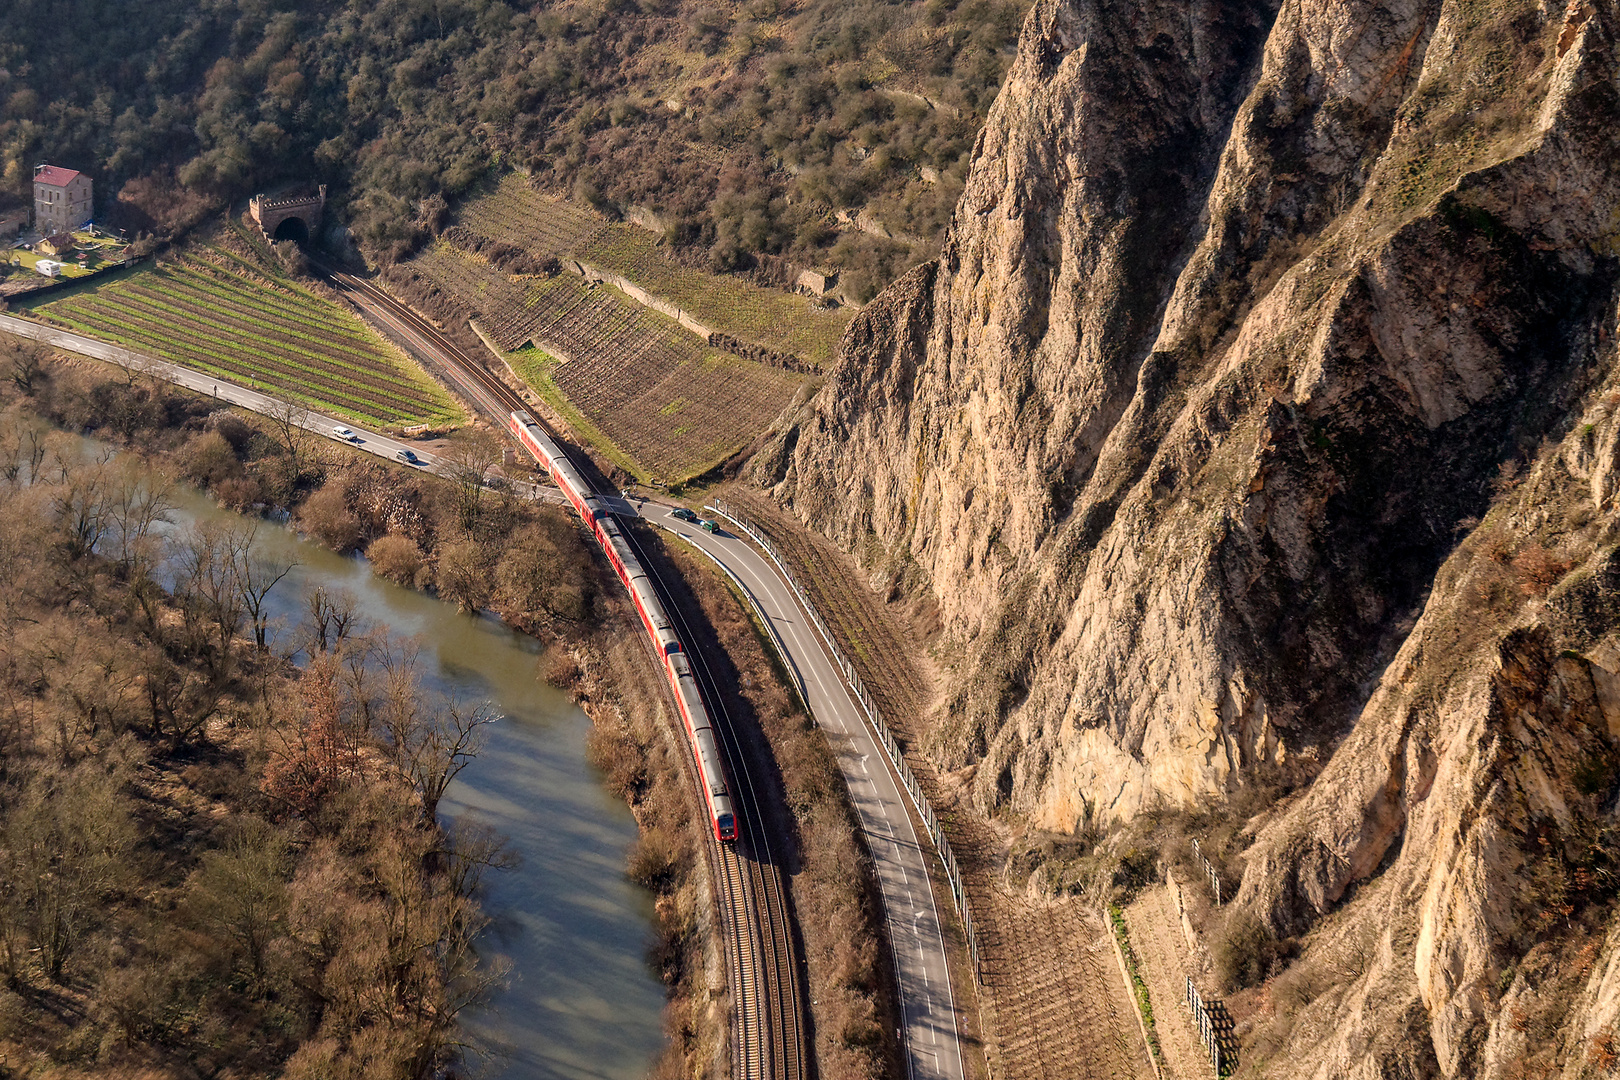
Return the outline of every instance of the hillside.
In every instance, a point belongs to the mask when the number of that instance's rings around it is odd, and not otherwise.
[[[115,0],[15,0],[0,9],[0,187],[21,196],[34,163],[48,159],[93,173],[98,184],[98,212],[129,228],[166,233],[194,224],[219,205],[283,183],[328,182],[338,214],[372,255],[388,261],[414,249],[439,221],[445,201],[466,193],[494,166],[528,172],[544,187],[616,215],[634,206],[692,259],[722,270],[750,269],[766,254],[845,271],[853,294],[864,300],[911,262],[930,254],[961,188],[968,153],[1004,73],[1025,7],[1023,0],[792,0],[715,7],[697,0],[544,0],[411,0],[379,5],[360,0],[148,1],[136,20]]]
[[[1243,885],[1224,927],[1240,929],[1254,960],[1228,969],[1234,986],[1266,981],[1265,1004],[1244,1027],[1246,1074],[1324,1077],[1598,1075],[1615,1061],[1614,796],[1620,776],[1620,584],[1614,499],[1620,458],[1617,288],[1620,284],[1620,19],[1611,3],[1547,7],[1519,0],[1179,5],[1147,0],[1038,0],[975,155],[940,256],[893,285],[855,321],[828,383],[752,462],[752,475],[802,520],[857,555],[880,588],[937,606],[946,687],[925,746],[939,767],[967,776],[978,808],[1023,828],[1078,835],[1167,806],[1239,815],[1220,861]]]

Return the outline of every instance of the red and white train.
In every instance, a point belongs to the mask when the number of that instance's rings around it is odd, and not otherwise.
[[[626,540],[617,521],[606,509],[555,441],[525,412],[510,413],[509,425],[524,447],[547,469],[556,484],[576,509],[625,585],[669,678],[695,759],[712,828],[720,841],[733,842],[737,835],[737,819],[711,721],[688,659],[646,572]]]

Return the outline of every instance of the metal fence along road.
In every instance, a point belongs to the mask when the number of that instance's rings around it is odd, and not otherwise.
[[[940,858],[963,929],[975,982],[981,979],[979,950],[964,883],[949,842],[930,803],[905,759],[903,752],[864,687],[855,668],[844,656],[805,590],[800,586],[768,537],[744,517],[734,513],[719,501],[704,508],[727,519],[748,536],[770,557],[798,598],[840,670],[907,793],[919,817],[925,826]]]

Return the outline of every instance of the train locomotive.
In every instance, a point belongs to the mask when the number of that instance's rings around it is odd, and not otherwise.
[[[608,512],[560,447],[525,411],[509,415],[509,426],[526,449],[543,465],[594,536],[628,592],[670,682],[702,784],[706,808],[716,837],[725,843],[737,839],[737,819],[713,727],[686,654],[646,572],[614,517]]]

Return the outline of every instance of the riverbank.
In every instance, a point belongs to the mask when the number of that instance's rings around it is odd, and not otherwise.
[[[726,973],[701,835],[693,824],[681,736],[625,606],[571,520],[563,512],[487,491],[477,480],[498,454],[491,439],[465,439],[461,482],[441,480],[358,458],[329,440],[306,440],[263,417],[243,416],[169,387],[84,361],[24,357],[0,355],[1,405],[22,401],[64,425],[101,431],[147,456],[162,469],[206,488],[225,505],[258,513],[283,508],[303,531],[336,551],[364,550],[378,575],[473,609],[492,609],[508,624],[546,642],[545,681],[568,688],[593,721],[590,756],[635,815],[642,834],[629,859],[630,875],[655,893],[659,933],[650,955],[670,993],[665,1026],[671,1042],[654,1075],[702,1075],[726,1061],[730,1034]],[[783,819],[776,824],[792,845],[790,885],[800,918],[815,1053],[823,1074],[855,1078],[882,1075],[895,1067],[893,991],[869,866],[825,743],[794,703],[751,628],[746,612],[707,566],[678,556],[680,576],[693,584],[683,603],[703,611],[733,670],[736,698],[727,705],[758,738],[755,767],[777,788]]]
[[[8,1075],[318,1077],[439,1075],[462,1059],[459,1018],[502,974],[472,948],[486,922],[475,896],[488,845],[441,830],[434,814],[446,774],[475,754],[482,713],[444,706],[417,692],[419,669],[401,652],[384,678],[370,661],[377,639],[316,631],[315,620],[287,628],[306,662],[265,646],[264,603],[288,571],[258,540],[256,522],[197,521],[178,531],[168,522],[180,495],[135,455],[109,456],[10,407],[0,417],[0,441],[13,465],[0,471],[0,771],[0,1057]],[[455,732],[461,747],[447,760],[422,752]]]

